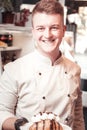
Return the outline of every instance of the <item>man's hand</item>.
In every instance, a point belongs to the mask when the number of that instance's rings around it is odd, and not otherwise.
[[[23,117],[24,118],[17,119],[14,124],[16,130],[20,130],[20,126],[22,126],[27,123],[28,123],[28,120],[27,119]]]

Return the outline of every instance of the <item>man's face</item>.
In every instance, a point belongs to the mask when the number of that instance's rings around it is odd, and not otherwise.
[[[33,31],[33,36],[37,43],[37,48],[42,52],[46,54],[54,53],[59,50],[59,46],[61,42],[62,38],[64,35],[65,29],[63,23],[63,21],[61,15],[57,14],[48,15],[45,13],[36,13],[33,17],[33,28],[32,33]]]

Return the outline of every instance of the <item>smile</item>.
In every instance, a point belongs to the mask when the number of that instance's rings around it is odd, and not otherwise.
[[[41,40],[45,43],[51,43],[55,41],[55,39],[51,39],[53,40]]]

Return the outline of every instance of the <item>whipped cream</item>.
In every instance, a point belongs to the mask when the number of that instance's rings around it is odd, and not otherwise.
[[[39,114],[34,116],[31,118],[31,122],[37,122],[43,120],[48,119],[52,120],[53,119],[57,121],[58,123],[60,120],[59,116],[56,115],[52,113],[39,113]]]
[[[29,129],[33,124],[34,123],[39,122],[39,121],[48,119],[57,121],[59,124],[60,122],[60,124],[63,128],[63,130],[71,130],[73,129],[68,126],[61,123],[59,116],[52,113],[39,113],[39,114],[32,117],[30,122],[25,124],[26,125],[21,126],[21,128],[20,126],[21,130],[29,130]]]

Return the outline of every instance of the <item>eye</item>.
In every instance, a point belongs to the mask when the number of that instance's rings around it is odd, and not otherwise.
[[[53,31],[59,30],[59,27],[58,26],[55,26],[51,27],[51,30],[55,30]]]
[[[44,27],[40,27],[36,28],[36,30],[41,32],[44,31]]]

